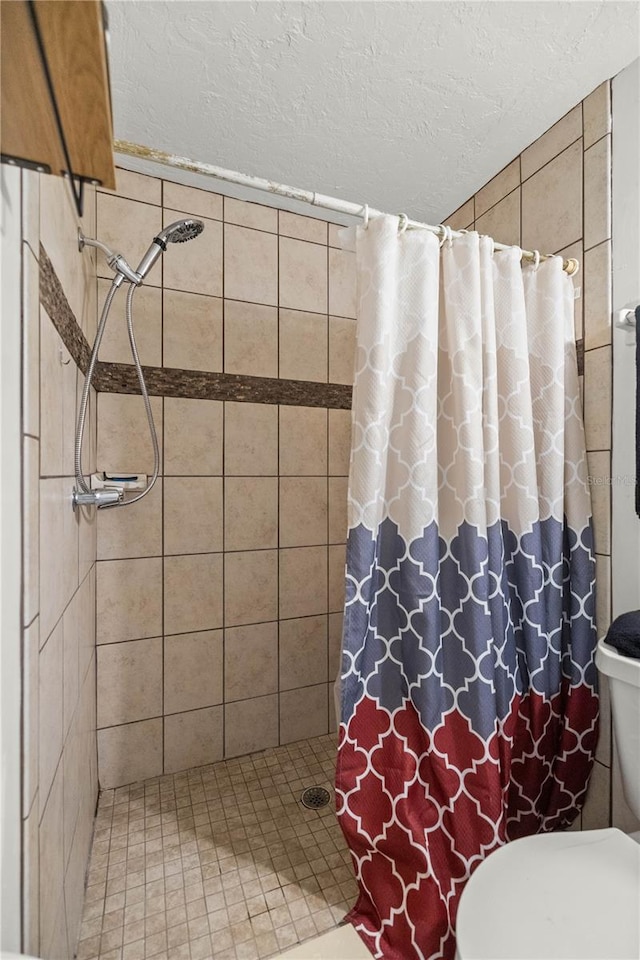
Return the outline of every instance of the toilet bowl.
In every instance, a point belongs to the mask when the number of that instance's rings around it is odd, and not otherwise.
[[[539,835],[513,841],[489,856],[476,871],[462,894],[456,924],[457,960],[613,960],[637,960],[640,956],[640,845],[616,828],[600,830]]]
[[[493,853],[475,871],[461,897],[456,922],[457,960],[606,960],[638,960],[640,956],[640,833],[629,836],[614,828],[598,830],[537,835],[513,841]],[[601,640],[598,645],[596,665],[609,680],[614,727],[625,800],[640,820],[640,661],[622,656]]]

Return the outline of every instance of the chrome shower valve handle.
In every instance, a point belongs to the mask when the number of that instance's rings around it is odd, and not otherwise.
[[[74,510],[79,507],[84,506],[111,506],[121,502],[123,499],[123,491],[114,489],[104,490],[92,490],[85,492],[74,487],[72,497],[73,506]]]

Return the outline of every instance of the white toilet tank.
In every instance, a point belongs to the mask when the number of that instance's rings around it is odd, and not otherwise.
[[[609,683],[614,729],[622,776],[624,795],[627,803],[638,819],[640,819],[640,659],[635,659],[619,654],[614,647],[607,644],[601,639],[598,644],[596,656],[596,666],[601,673],[607,676]]]

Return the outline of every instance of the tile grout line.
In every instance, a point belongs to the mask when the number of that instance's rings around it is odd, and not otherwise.
[[[165,649],[166,644],[165,623],[165,552],[166,548],[165,539],[165,499],[166,495],[165,474],[165,448],[166,440],[165,417],[165,397],[161,399],[162,422],[162,455],[161,466],[162,470],[161,479],[162,484],[160,509],[161,521],[161,629],[162,633],[161,654],[162,685],[161,696],[162,715],[161,726],[162,756],[162,771],[164,775],[166,768],[166,734],[165,711],[166,668]],[[165,317],[164,304],[165,300],[164,279],[164,256],[161,260],[160,314],[160,346],[161,362],[164,367]],[[164,215],[165,211],[164,200],[164,180],[160,180],[161,220],[161,228],[164,228]]]
[[[276,615],[277,619],[276,632],[276,677],[277,743],[279,746],[282,740],[280,676],[281,678],[281,625],[280,588],[281,550],[281,509],[280,511],[282,482],[281,467],[281,409],[279,404],[277,410],[276,436],[277,478],[277,499],[276,512],[277,534],[276,575]],[[277,286],[278,316],[276,336],[277,372],[279,380],[281,375],[281,362],[280,358],[281,338],[280,283],[280,225],[281,213],[278,207],[276,220],[277,226],[277,265],[276,280]]]
[[[227,720],[226,697],[227,629],[226,600],[226,556],[227,552],[226,533],[226,512],[227,508],[226,497],[227,478],[226,473],[226,402],[222,402],[222,408],[221,467],[222,479],[222,510],[221,523],[222,561],[221,576],[222,608],[221,612],[222,634],[222,758],[226,758],[227,752],[227,735],[226,726]],[[222,196],[222,211],[223,221],[221,242],[222,246],[222,335],[223,339],[222,348],[222,360],[223,370],[226,370],[227,360],[225,352],[226,334],[225,286],[226,266],[225,260],[226,212],[225,196]]]

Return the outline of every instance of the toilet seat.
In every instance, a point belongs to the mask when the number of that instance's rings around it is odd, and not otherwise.
[[[538,835],[513,841],[491,854],[478,868],[469,881],[461,897],[456,924],[457,960],[618,960],[637,960],[640,956],[640,845],[616,828],[599,830]]]

